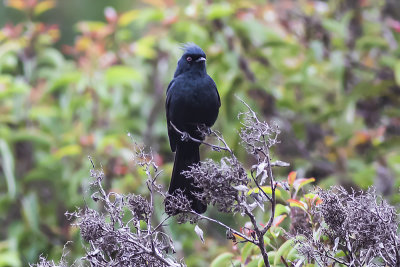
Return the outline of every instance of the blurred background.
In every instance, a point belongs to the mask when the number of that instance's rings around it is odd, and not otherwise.
[[[236,115],[245,108],[234,96],[242,97],[264,120],[276,122],[281,127],[280,143],[274,151],[274,158],[289,162],[291,167],[277,170],[277,180],[284,179],[294,169],[299,177],[316,177],[315,185],[325,188],[338,184],[365,190],[372,185],[395,206],[400,202],[400,4],[398,0],[265,1],[213,1],[145,0],[141,1],[109,0],[5,0],[0,3],[0,266],[26,266],[37,261],[40,254],[55,260],[60,259],[65,241],[72,240],[67,258],[76,259],[83,255],[83,243],[76,228],[71,226],[64,213],[90,203],[88,154],[106,173],[105,189],[123,193],[147,194],[143,174],[132,161],[132,141],[126,134],[131,133],[136,141],[152,148],[157,162],[164,172],[159,182],[167,188],[174,155],[169,149],[164,110],[165,92],[182,52],[179,47],[186,42],[194,42],[203,48],[207,55],[207,70],[217,84],[222,102],[219,118],[214,128],[220,131],[242,161],[250,167],[252,160],[240,145],[237,130],[241,127]],[[165,230],[173,236],[179,257],[184,257],[188,266],[205,266],[221,252],[235,250],[222,229],[203,224],[206,240],[204,246],[194,232],[192,224],[178,225],[171,223]],[[244,224],[240,215],[220,214],[210,207],[208,214],[236,227]],[[220,154],[203,148],[202,157],[220,158]],[[157,203],[158,219],[163,215],[164,209],[160,198]]]

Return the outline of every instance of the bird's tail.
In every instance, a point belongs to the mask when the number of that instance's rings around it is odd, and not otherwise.
[[[172,175],[170,185],[168,191],[172,196],[177,189],[181,189],[183,193],[191,202],[191,208],[198,213],[204,213],[208,206],[201,202],[192,192],[199,192],[203,191],[199,188],[194,186],[194,181],[185,177],[181,172],[189,170],[189,166],[199,162],[200,160],[199,147],[199,143],[189,142],[179,142],[177,145]]]

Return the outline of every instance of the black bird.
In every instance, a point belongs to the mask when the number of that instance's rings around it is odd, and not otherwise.
[[[178,62],[174,77],[168,86],[166,94],[166,113],[170,146],[172,151],[176,152],[175,157],[173,171],[169,188],[169,194],[173,195],[177,189],[181,189],[190,202],[192,209],[198,213],[204,213],[208,206],[195,197],[194,192],[202,192],[199,188],[194,185],[194,181],[185,177],[181,171],[189,170],[189,166],[199,162],[200,160],[199,148],[200,143],[189,140],[182,140],[181,135],[177,133],[170,123],[171,121],[180,131],[184,132],[197,139],[203,140],[204,138],[198,130],[198,126],[203,125],[210,128],[216,121],[221,103],[218,91],[215,83],[211,77],[206,73],[206,56],[203,50],[195,44],[191,43],[183,47],[184,53]]]

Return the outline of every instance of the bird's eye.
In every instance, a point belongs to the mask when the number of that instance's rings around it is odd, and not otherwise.
[[[188,56],[190,57],[188,57],[185,59],[189,62],[192,61],[192,57]]]

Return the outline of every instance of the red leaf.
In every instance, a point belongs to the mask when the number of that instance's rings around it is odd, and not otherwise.
[[[297,172],[293,171],[291,172],[290,172],[287,179],[289,184],[289,185],[293,185],[294,182],[296,178]]]
[[[394,19],[389,19],[388,22],[389,27],[390,27],[395,31],[399,33],[400,33],[400,21],[392,20]]]
[[[297,179],[294,183],[293,185],[297,192],[301,187],[302,187],[307,184],[310,183],[314,182],[315,180],[315,178],[300,178],[302,179]]]
[[[279,224],[283,222],[283,220],[288,216],[285,214],[281,215],[280,215],[274,218],[272,225],[274,226],[278,226]]]
[[[180,18],[176,15],[171,15],[173,16],[169,16],[164,19],[162,23],[164,25],[170,25],[176,23],[179,19]]]
[[[295,199],[288,199],[287,201],[289,202],[291,207],[298,207],[304,210],[305,210],[305,206],[304,203],[301,202]]]

